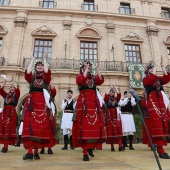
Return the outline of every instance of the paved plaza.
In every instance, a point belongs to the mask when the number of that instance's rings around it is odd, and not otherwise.
[[[109,145],[103,144],[103,150],[94,150],[95,157],[93,158],[90,157],[90,161],[86,162],[82,161],[82,149],[78,148],[74,150],[61,150],[62,145],[58,144],[53,148],[54,154],[49,156],[45,151],[45,155],[40,155],[41,159],[39,160],[25,160],[27,161],[22,160],[22,156],[27,152],[23,147],[14,147],[10,146],[8,153],[4,154],[5,153],[0,153],[0,170],[28,170],[26,169],[33,170],[158,170],[157,164],[154,157],[153,152],[146,146],[142,144],[134,144],[135,151],[127,149],[123,152],[118,151],[117,147],[119,146],[115,145],[116,151],[111,153]],[[162,170],[170,170],[170,160],[159,159],[162,166]],[[166,148],[165,146],[166,152],[170,154],[170,144]]]

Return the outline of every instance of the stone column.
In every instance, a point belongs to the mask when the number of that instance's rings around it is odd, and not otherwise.
[[[108,60],[111,61],[115,60],[114,51],[115,46],[114,39],[114,31],[115,27],[113,23],[114,17],[106,17],[107,21],[106,28],[107,28],[107,32],[108,46]]]
[[[147,20],[147,30],[146,30],[148,34],[150,47],[151,51],[151,60],[155,62],[157,66],[158,65],[160,65],[157,63],[161,62],[157,60],[156,62],[156,58],[159,59],[161,55],[160,50],[159,42],[158,37],[159,30],[156,25],[156,21],[154,20]]]
[[[13,29],[13,33],[10,35],[12,35],[11,40],[9,56],[7,63],[7,65],[12,66],[19,66],[21,63],[22,55],[21,57],[23,44],[25,30],[26,26],[28,21],[27,22],[27,17],[28,11],[24,10],[17,10],[17,15],[14,20],[15,27]]]
[[[71,19],[71,15],[66,15],[68,16],[64,16],[63,25],[64,29],[63,27],[63,54],[62,58],[66,58],[69,59],[70,57],[70,50],[71,46],[70,42],[71,34],[71,27],[72,23]]]

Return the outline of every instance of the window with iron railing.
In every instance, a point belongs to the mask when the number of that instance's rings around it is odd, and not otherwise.
[[[94,4],[94,0],[84,0],[84,3],[80,6],[82,6],[82,10],[95,11],[99,10],[98,9],[98,5],[96,5]]]
[[[134,8],[130,8],[130,4],[126,3],[120,3],[119,12],[119,13],[124,14],[135,14],[135,9]]]
[[[125,54],[126,62],[129,63],[133,64],[134,63],[142,63],[141,58],[140,46],[138,45],[128,44],[123,45],[125,46]]]
[[[52,40],[46,40],[40,39],[36,39],[34,45],[34,51],[33,55],[36,59],[37,57],[39,58],[43,57],[44,53],[48,50],[48,57],[51,57],[52,53]]]
[[[160,8],[162,9],[161,14],[162,18],[170,18],[170,8]]]
[[[87,42],[81,41],[80,44],[80,60],[84,60],[97,61],[98,57],[98,49],[97,42]]]
[[[57,2],[54,2],[54,0],[42,0],[44,1],[39,1],[39,6],[45,8],[55,8],[57,6]]]
[[[0,0],[0,5],[8,6],[10,1],[11,0]]]
[[[2,43],[3,39],[1,37],[0,39],[0,51],[2,48]]]

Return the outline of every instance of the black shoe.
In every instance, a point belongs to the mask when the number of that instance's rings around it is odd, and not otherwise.
[[[88,155],[83,155],[83,161],[89,161],[89,159]]]
[[[27,153],[27,154],[23,156],[23,160],[24,160],[31,159],[29,160],[33,159],[33,154],[31,154]]]
[[[129,150],[136,150],[132,147],[134,146],[129,146]]]
[[[63,148],[60,149],[63,150],[67,150],[68,148],[65,144]]]
[[[159,157],[165,159],[170,159],[170,156],[166,153],[162,154],[159,154]]]
[[[41,149],[39,153],[40,154],[44,154],[45,150],[43,149]]]
[[[50,149],[48,149],[48,154],[53,154],[53,151]]]
[[[34,154],[34,159],[39,160],[40,159],[39,154]]]
[[[20,147],[20,142],[18,142],[18,143],[14,145],[16,147]]]
[[[92,157],[94,157],[93,150],[92,149],[88,149],[88,154]]]
[[[1,151],[3,153],[7,153],[8,149],[7,149],[3,147]]]
[[[123,147],[119,147],[118,150],[120,151],[124,151],[126,149]]]
[[[114,148],[110,148],[112,149],[110,150],[114,152],[116,150]]]

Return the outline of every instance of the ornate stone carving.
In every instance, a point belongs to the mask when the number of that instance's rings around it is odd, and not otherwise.
[[[139,42],[143,42],[143,39],[138,35],[133,32],[131,32],[129,33],[122,38],[120,39],[123,41],[130,41],[133,42],[131,41]]]
[[[0,35],[6,35],[8,31],[7,32],[7,28],[6,30],[1,24],[0,26]]]
[[[110,33],[114,33],[115,26],[113,25],[115,24],[108,23],[107,25],[106,23],[107,32]]]
[[[79,31],[77,35],[78,38],[91,38],[100,39],[101,37],[101,36],[98,32],[98,31],[93,28],[89,27],[87,28],[85,28]]]
[[[64,29],[70,30],[72,25],[72,21],[70,20],[64,20],[63,23]]]
[[[17,10],[17,15],[14,20],[15,26],[16,27],[26,27],[27,23],[28,23],[27,16],[28,11],[22,10]]]
[[[93,20],[91,16],[87,16],[87,18],[85,20],[86,24],[90,26],[91,25],[92,25],[94,21]]]
[[[147,20],[147,26],[148,24],[147,29],[148,30],[146,30],[149,36],[153,35],[157,36],[159,31],[159,30],[156,25],[156,21],[154,20]]]
[[[170,45],[170,33],[164,40],[164,44],[169,45]]]
[[[57,34],[45,25],[41,27],[32,32],[32,34],[30,35],[35,36],[49,36],[53,37],[57,36]]]

